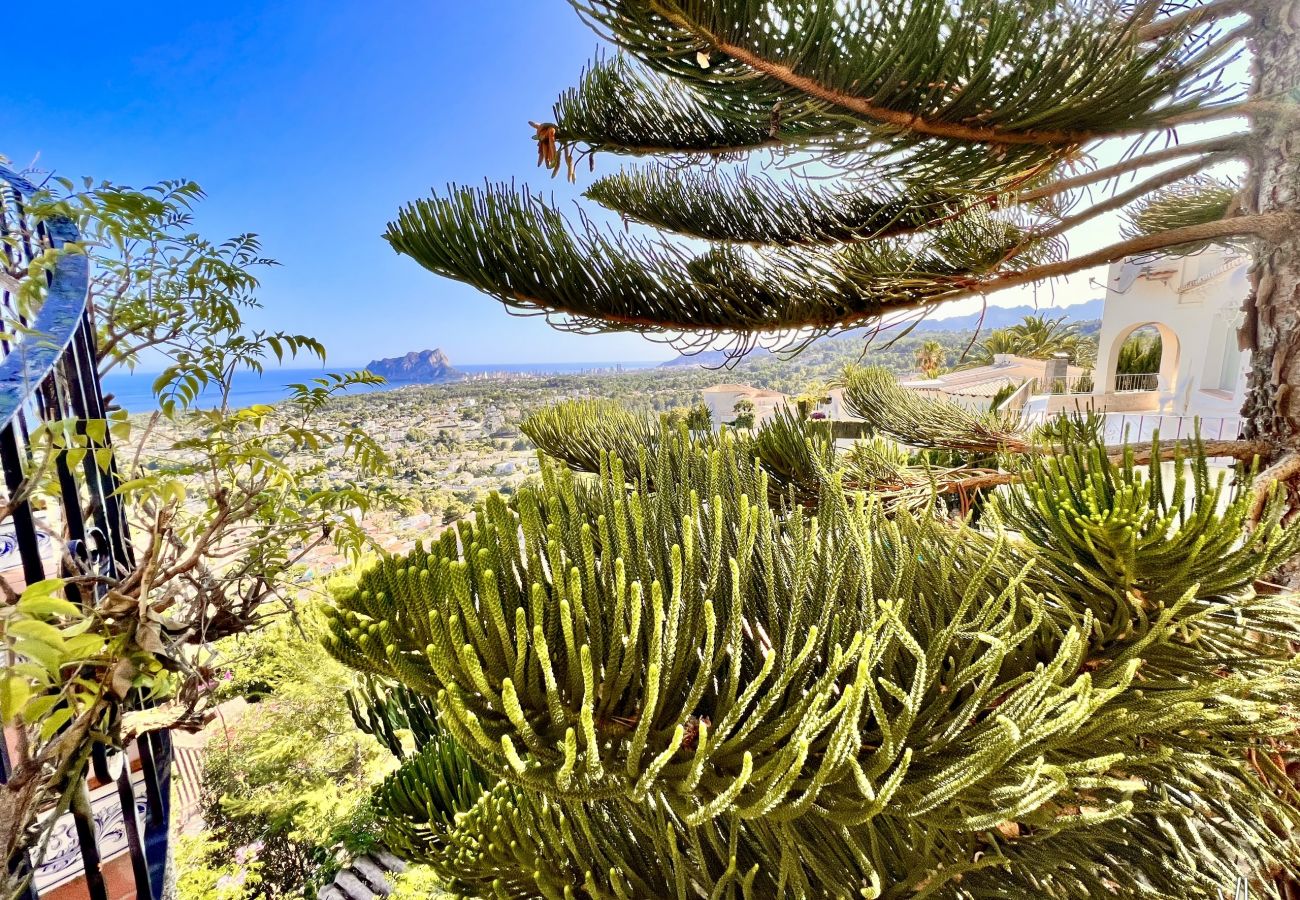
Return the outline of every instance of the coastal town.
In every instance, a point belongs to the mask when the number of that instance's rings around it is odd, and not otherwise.
[[[1177,276],[1116,265],[1111,276],[1116,286],[1146,285],[1148,312],[1161,310],[1161,302],[1183,316],[1162,327],[1172,349],[1140,363],[1151,372],[1119,372],[1109,385],[1093,376],[1099,336],[1109,344],[1110,368],[1116,368],[1120,344],[1141,345],[1146,333],[1114,324],[1124,309],[1115,289],[1108,304],[1091,304],[1073,314],[1059,314],[1058,329],[1081,365],[1021,346],[1022,354],[983,352],[998,347],[1007,329],[935,331],[866,349],[851,335],[827,341],[792,359],[762,353],[731,368],[701,364],[688,357],[652,368],[562,374],[517,372],[460,373],[441,350],[413,353],[402,359],[374,361],[370,366],[393,378],[451,379],[434,385],[396,380],[387,389],[335,399],[323,414],[339,426],[362,424],[389,456],[390,472],[381,479],[351,471],[339,448],[330,449],[319,488],[347,485],[363,490],[385,489],[398,501],[371,511],[365,521],[376,552],[403,553],[469,514],[475,503],[494,491],[509,495],[538,471],[537,452],[519,426],[533,411],[567,399],[614,398],[635,411],[670,416],[703,404],[714,428],[737,420],[740,408],[750,411],[756,428],[779,408],[795,408],[798,398],[814,398],[812,416],[849,420],[835,381],[846,365],[861,362],[891,369],[910,389],[977,409],[1002,408],[1033,420],[1045,412],[1087,408],[1107,414],[1107,432],[1147,440],[1157,431],[1172,435],[1196,428],[1212,439],[1238,428],[1230,407],[1242,359],[1225,357],[1220,321],[1242,292],[1240,256],[1210,252],[1178,264]],[[350,563],[339,550],[324,542],[302,559],[302,580],[307,583]],[[1181,356],[1184,373],[1172,368],[1161,376],[1161,362],[1178,364],[1176,326],[1185,343],[1206,345],[1197,353]],[[1184,285],[1197,287],[1210,302],[1189,307]],[[927,355],[938,352],[940,365],[928,368]],[[1205,373],[1190,370],[1192,360],[1203,360]],[[1100,311],[1101,321],[1077,317]]]

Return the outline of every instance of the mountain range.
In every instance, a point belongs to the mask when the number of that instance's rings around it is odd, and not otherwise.
[[[1102,317],[1104,298],[1095,298],[1078,304],[1059,308],[1036,308],[1030,305],[1007,307],[989,306],[984,312],[941,319],[926,319],[919,324],[914,332],[936,332],[969,331],[979,327],[984,331],[1007,327],[1019,323],[1027,316],[1036,315],[1052,319],[1063,317],[1069,323],[1078,323],[1098,320]]]
[[[414,351],[398,357],[380,359],[371,361],[366,367],[371,373],[382,376],[390,382],[439,383],[460,380],[466,375],[455,369],[446,353],[438,347],[432,350]]]
[[[1052,319],[1063,317],[1069,323],[1081,323],[1097,321],[1101,318],[1105,299],[1096,298],[1081,303],[1060,308],[1036,308],[1030,305],[1007,307],[990,306],[984,312],[941,319],[925,319],[914,328],[911,333],[970,332],[978,327],[983,333],[1017,324],[1029,315],[1040,315]],[[728,361],[723,350],[709,350],[686,356],[681,356],[660,364],[661,368],[692,366],[719,367]],[[823,340],[832,341],[859,339],[869,330],[864,328],[846,331]],[[758,359],[771,354],[769,350],[759,347],[748,353],[747,359]]]

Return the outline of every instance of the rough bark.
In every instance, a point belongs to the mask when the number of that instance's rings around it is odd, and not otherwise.
[[[1275,456],[1300,445],[1300,229],[1291,229],[1260,243],[1252,273],[1253,291],[1246,305],[1246,318],[1241,334],[1242,348],[1252,350],[1248,387],[1243,409],[1244,437],[1272,442]],[[1295,114],[1260,117],[1254,122],[1254,151],[1243,197],[1246,214],[1295,214],[1300,193],[1300,119]],[[1254,71],[1252,99],[1275,101],[1295,107],[1300,96],[1300,0],[1265,0],[1254,6],[1259,26],[1251,40]]]

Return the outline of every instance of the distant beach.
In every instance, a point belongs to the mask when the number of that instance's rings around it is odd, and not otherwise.
[[[262,375],[252,372],[241,372],[234,375],[231,399],[232,406],[238,408],[260,403],[273,403],[286,398],[288,384],[307,382],[330,371],[341,372],[353,370],[345,365],[323,369],[287,369],[269,370]],[[502,374],[577,374],[653,368],[658,362],[586,362],[458,364],[455,369],[469,375]],[[159,408],[151,387],[159,373],[136,372],[132,374],[112,373],[103,380],[104,394],[112,394],[115,403],[133,413],[151,412]],[[357,386],[349,389],[349,396],[410,386],[410,381],[373,386]],[[215,403],[215,391],[210,391],[200,402]]]

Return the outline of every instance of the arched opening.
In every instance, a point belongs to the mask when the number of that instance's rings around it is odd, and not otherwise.
[[[1117,336],[1112,367],[1112,390],[1118,392],[1172,390],[1178,363],[1178,339],[1171,329],[1161,323],[1146,323],[1136,325]]]
[[[1132,331],[1120,346],[1116,361],[1116,390],[1155,390],[1163,351],[1160,331],[1154,325],[1144,325]]]

